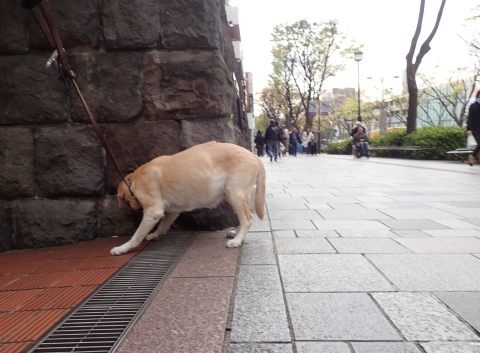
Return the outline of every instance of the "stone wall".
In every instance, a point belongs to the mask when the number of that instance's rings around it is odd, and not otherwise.
[[[240,81],[243,75],[241,67],[235,60],[229,35],[223,0],[146,0],[74,1],[50,0],[67,55],[81,91],[100,125],[125,175],[156,156],[175,153],[199,143],[214,140],[248,146],[245,117],[238,113],[238,98],[233,87],[232,74]],[[69,243],[103,236],[132,235],[142,215],[118,208],[115,195],[120,178],[105,154],[74,88],[65,86],[56,68],[45,69],[45,64],[52,50],[31,13],[20,6],[20,1],[2,1],[0,5],[0,102],[0,251]],[[217,209],[207,212],[200,210],[180,218],[175,227],[197,229],[221,229],[235,224],[236,219],[227,206],[223,205]]]

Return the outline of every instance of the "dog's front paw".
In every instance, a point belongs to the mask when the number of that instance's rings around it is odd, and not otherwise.
[[[117,246],[119,247],[115,247],[110,250],[110,254],[114,256],[119,255],[120,255],[126,252],[126,251],[123,250],[121,246]]]
[[[157,237],[154,233],[150,233],[146,236],[146,240],[150,241],[156,239]]]
[[[229,248],[233,248],[240,247],[242,243],[243,242],[236,240],[238,239],[232,239],[226,242],[226,247]]]
[[[232,230],[228,230],[226,233],[226,237],[229,238],[234,238],[236,234],[236,230],[234,229]]]

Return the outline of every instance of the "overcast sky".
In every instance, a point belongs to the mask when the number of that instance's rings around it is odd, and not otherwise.
[[[362,91],[372,86],[379,87],[383,76],[385,87],[401,89],[401,80],[391,78],[395,76],[404,77],[406,62],[405,58],[416,26],[421,0],[403,0],[399,1],[387,0],[335,0],[331,1],[317,0],[231,0],[230,5],[239,7],[239,17],[244,59],[244,71],[253,73],[254,92],[260,92],[266,86],[271,69],[271,34],[275,25],[295,22],[304,19],[310,22],[338,19],[340,29],[350,38],[363,45],[364,56],[360,64],[360,82]],[[444,74],[458,67],[471,65],[466,47],[459,35],[468,36],[465,19],[475,14],[472,10],[478,2],[463,0],[447,0],[440,26],[434,39],[431,44],[431,49],[422,62],[419,71],[433,72],[435,66],[440,65]],[[357,63],[352,58],[347,64],[347,71],[330,81],[329,87],[357,87]],[[422,33],[418,47],[428,35],[433,27],[441,0],[426,0],[426,6]]]

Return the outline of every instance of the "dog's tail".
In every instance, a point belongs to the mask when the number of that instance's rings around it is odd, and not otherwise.
[[[266,175],[265,168],[261,160],[257,158],[258,162],[258,168],[256,184],[255,203],[255,210],[257,215],[259,219],[263,219],[264,215],[265,204],[266,182]]]

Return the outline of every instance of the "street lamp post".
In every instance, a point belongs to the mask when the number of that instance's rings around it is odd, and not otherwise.
[[[384,78],[382,75],[381,80],[381,105],[379,126],[380,130],[380,135],[384,135],[386,133],[387,127],[387,117],[388,115],[386,109],[387,103],[386,105],[385,97]],[[393,78],[397,78],[400,76],[393,76]],[[367,77],[367,79],[372,79],[372,77]]]
[[[363,56],[363,52],[359,51],[354,53],[354,58],[356,62],[357,60],[358,66],[358,93],[357,91],[358,97],[357,96],[358,104],[358,115],[357,120],[361,122],[362,120],[361,116],[360,99],[360,68],[359,70],[360,61],[362,60]]]

